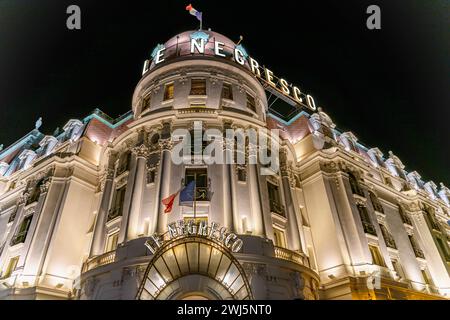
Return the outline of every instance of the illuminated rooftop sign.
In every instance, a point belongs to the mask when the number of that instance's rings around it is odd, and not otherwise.
[[[293,85],[286,80],[278,77],[269,69],[260,65],[258,61],[248,55],[242,45],[234,45],[234,48],[226,47],[225,43],[214,40],[212,49],[213,53],[212,55],[216,57],[228,59],[231,57],[234,62],[249,69],[257,78],[261,80],[265,89],[281,98],[291,104],[296,104],[307,107],[313,111],[317,110],[314,99],[311,95],[303,93],[298,86]],[[210,56],[209,52],[204,52],[210,38],[208,34],[202,31],[197,31],[191,34],[189,43],[190,49],[190,55],[201,55]],[[166,51],[173,48],[167,48],[163,45],[159,44],[152,52],[152,62],[155,67],[166,60]],[[144,65],[143,75],[150,69],[151,61],[147,60]]]

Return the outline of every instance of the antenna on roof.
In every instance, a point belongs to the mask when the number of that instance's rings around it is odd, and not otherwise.
[[[237,45],[238,45],[243,41],[243,37],[241,34],[238,42]]]

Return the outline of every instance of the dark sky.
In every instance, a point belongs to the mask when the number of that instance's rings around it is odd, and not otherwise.
[[[236,41],[243,35],[243,44],[252,56],[272,70],[312,95],[342,130],[350,130],[369,147],[378,146],[386,155],[390,149],[403,161],[408,171],[417,170],[425,180],[442,181],[450,187],[450,110],[450,4],[449,0],[329,1],[245,1],[197,1],[192,3],[204,16],[204,27],[224,34]],[[143,63],[154,47],[177,33],[197,27],[196,20],[184,10],[189,1],[98,1],[56,0],[50,1],[0,0],[0,142],[7,146],[31,130],[38,116],[43,116],[45,133],[52,133],[57,126],[62,126],[71,118],[82,118],[97,107],[114,117],[130,110],[133,90],[140,78]],[[66,7],[71,4],[80,5],[82,12],[82,31],[66,30]],[[382,30],[371,31],[366,28],[366,7],[371,4],[380,5],[382,13]]]

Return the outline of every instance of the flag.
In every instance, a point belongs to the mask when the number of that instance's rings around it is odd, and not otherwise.
[[[164,213],[171,213],[176,197],[180,194],[179,204],[181,205],[188,206],[193,206],[193,203],[195,195],[195,181],[192,181],[185,187],[181,189],[175,193],[166,198],[162,199],[162,204],[166,206],[165,207]]]
[[[164,213],[171,213],[173,206],[175,198],[176,198],[180,191],[177,192],[162,200],[162,204],[166,206],[165,207]]]
[[[195,180],[189,183],[182,191],[181,189],[180,195],[179,204],[185,206],[193,206],[193,203],[195,198],[196,188],[196,184]]]
[[[200,21],[202,21],[202,12],[200,12],[193,8],[191,4],[189,4],[186,8],[187,12],[188,10],[190,14],[194,16]]]

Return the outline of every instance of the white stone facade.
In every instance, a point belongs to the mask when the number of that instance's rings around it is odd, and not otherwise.
[[[165,234],[168,224],[195,216],[192,208],[175,203],[172,213],[164,215],[163,199],[180,189],[186,183],[188,172],[206,176],[203,188],[208,196],[197,201],[195,217],[216,222],[234,232],[245,242],[241,252],[231,253],[208,239],[192,242],[211,254],[217,250],[231,261],[228,274],[233,264],[246,285],[246,298],[267,299],[424,299],[446,298],[450,293],[449,206],[450,190],[442,185],[439,191],[434,183],[423,183],[417,173],[407,173],[403,164],[392,152],[386,160],[377,148],[369,149],[359,144],[353,132],[341,133],[321,109],[312,114],[300,113],[287,122],[270,112],[264,87],[251,71],[233,61],[207,55],[178,55],[150,68],[144,75],[134,91],[131,112],[114,121],[97,110],[82,121],[70,120],[61,132],[46,137],[36,129],[0,154],[0,299],[180,299],[198,296],[209,299],[230,299],[242,297],[218,275],[220,266],[211,274],[208,268],[201,272],[201,255],[197,271],[183,271],[179,260],[177,270],[151,295],[140,295],[138,290],[145,285],[149,263],[158,263],[143,243],[156,233]],[[281,129],[280,171],[274,176],[259,175],[261,165],[213,164],[177,165],[171,162],[172,132],[178,128],[192,129],[195,121],[202,121],[204,129]],[[220,34],[208,32],[210,39],[219,39],[229,47],[235,43]],[[192,32],[185,32],[176,39],[187,39]],[[200,85],[194,93],[194,82]]]

